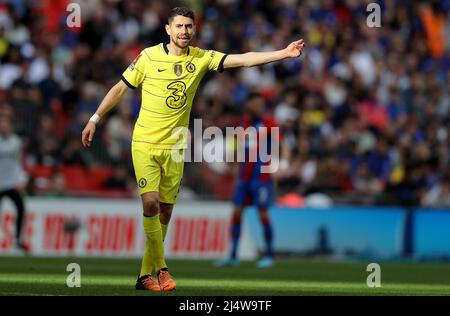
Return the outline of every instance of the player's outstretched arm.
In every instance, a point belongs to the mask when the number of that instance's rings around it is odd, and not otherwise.
[[[226,57],[223,66],[224,68],[245,67],[250,67],[265,64],[272,62],[281,60],[287,58],[292,58],[299,57],[302,53],[303,48],[305,44],[303,39],[301,39],[291,43],[284,49],[276,51],[266,52],[250,52],[242,54],[231,54]]]
[[[126,92],[130,88],[121,80],[110,89],[100,104],[94,115],[88,122],[82,133],[82,138],[81,140],[84,147],[90,147],[92,143],[94,134],[96,129],[96,124],[99,120],[102,117],[116,105],[122,98]]]

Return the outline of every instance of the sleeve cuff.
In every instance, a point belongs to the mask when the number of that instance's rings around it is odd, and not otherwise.
[[[136,89],[136,87],[134,86],[126,80],[126,78],[122,75],[121,79],[128,87],[132,89]]]
[[[223,66],[225,60],[228,55],[229,54],[225,54],[222,58],[219,64],[218,68],[218,72],[223,72],[224,69]]]

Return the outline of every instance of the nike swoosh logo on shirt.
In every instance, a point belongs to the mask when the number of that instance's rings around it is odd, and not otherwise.
[[[167,70],[165,69],[158,69],[158,72],[161,72]]]

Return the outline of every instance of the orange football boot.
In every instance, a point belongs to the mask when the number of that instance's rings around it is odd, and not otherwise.
[[[136,290],[142,290],[157,291],[157,292],[161,291],[160,285],[159,284],[157,280],[150,275],[144,275],[140,277],[139,277],[136,282]]]
[[[170,274],[169,271],[164,270],[160,270],[159,275],[158,273],[159,284],[162,292],[163,291],[172,291],[176,289],[176,284],[174,280],[172,279]]]

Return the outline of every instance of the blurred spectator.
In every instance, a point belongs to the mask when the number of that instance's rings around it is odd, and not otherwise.
[[[104,181],[103,186],[105,189],[120,190],[126,192],[130,192],[132,187],[131,188],[132,183],[130,183],[130,178],[128,175],[128,171],[127,170],[123,164],[117,164],[113,166],[113,167],[111,176]],[[131,182],[134,182],[133,179]]]
[[[105,136],[108,152],[111,158],[115,161],[126,161],[130,154],[132,134],[134,126],[133,125],[133,119],[131,109],[126,101],[124,101],[117,106],[117,112],[108,121],[106,127]]]
[[[367,163],[363,163],[359,165],[357,174],[353,182],[353,186],[356,190],[357,193],[368,198],[373,198],[377,194],[381,192],[383,188],[381,181],[372,173]]]
[[[424,206],[441,207],[450,207],[450,182],[448,178],[441,181],[437,184],[429,191],[427,193],[424,198],[422,203]]]
[[[53,120],[51,116],[47,114],[42,114],[39,118],[36,134],[32,136],[32,146],[29,159],[31,160],[33,164],[43,165],[55,167],[59,165],[61,160],[59,151],[62,149],[59,140],[54,137]]]
[[[284,95],[282,103],[278,104],[275,109],[275,118],[280,125],[284,125],[288,120],[295,122],[298,118],[299,114],[299,110],[297,108],[298,101],[297,99],[297,95],[296,91],[290,90],[292,91],[287,91],[282,95]]]
[[[388,151],[388,145],[386,140],[382,138],[379,138],[376,145],[375,149],[369,153],[368,160],[368,166],[371,173],[384,183],[388,180],[390,175],[391,169],[391,164],[390,157]]]
[[[90,153],[87,151],[83,150],[82,145],[79,139],[78,135],[70,135],[64,145],[63,150],[61,154],[61,160],[62,164],[67,165],[76,165],[86,167],[93,164],[89,157]]]
[[[50,188],[46,194],[47,196],[54,197],[60,197],[65,196],[66,188],[67,188],[66,184],[66,180],[63,174],[59,172],[56,172],[53,176],[51,180],[51,184]]]
[[[74,132],[83,130],[84,123],[88,121],[90,117],[96,110],[99,102],[100,102],[99,93],[101,90],[100,86],[96,83],[90,81],[84,83],[82,87],[82,91],[81,98],[78,103],[77,110],[78,112],[77,119],[74,123],[73,130]]]

